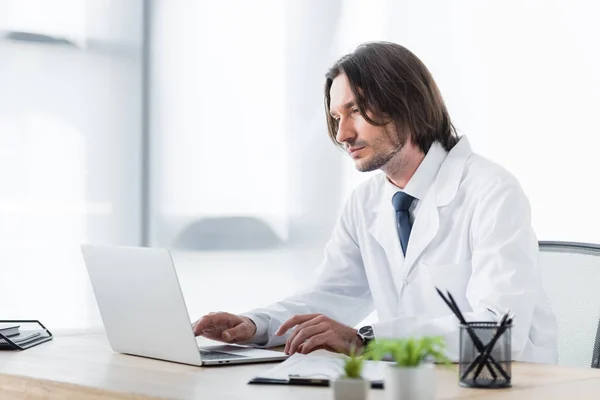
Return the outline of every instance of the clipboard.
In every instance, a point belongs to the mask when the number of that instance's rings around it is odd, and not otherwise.
[[[6,323],[11,324],[36,324],[40,329],[29,329],[21,331],[19,335],[12,336],[7,336],[0,332],[0,350],[25,350],[53,339],[52,333],[38,320],[0,320],[0,324]]]
[[[330,387],[330,378],[322,378],[310,377],[295,375],[290,375],[288,380],[273,379],[257,377],[251,379],[247,384],[270,384],[306,386],[311,386]],[[381,379],[376,381],[371,381],[371,389],[384,389],[384,383]]]
[[[334,357],[318,355],[305,355],[296,353],[283,362],[274,367],[251,379],[248,384],[303,385],[301,386],[330,386],[332,381],[336,379],[343,373],[343,359],[338,357]],[[365,361],[362,374],[363,378],[371,382],[371,388],[376,389],[384,389],[383,374],[383,369],[389,363],[381,361]]]

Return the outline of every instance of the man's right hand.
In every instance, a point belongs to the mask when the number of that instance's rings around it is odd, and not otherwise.
[[[249,340],[256,334],[256,326],[250,318],[223,312],[211,313],[204,316],[194,323],[193,328],[195,336],[202,336],[212,340],[216,340],[228,343],[244,342]]]

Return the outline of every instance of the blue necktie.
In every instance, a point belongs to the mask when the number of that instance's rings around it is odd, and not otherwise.
[[[397,225],[397,229],[402,249],[404,256],[406,253],[412,226],[410,220],[408,211],[414,199],[415,198],[403,192],[397,192],[392,199],[392,203],[396,212]]]

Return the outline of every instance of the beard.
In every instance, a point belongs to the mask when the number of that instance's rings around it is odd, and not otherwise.
[[[356,163],[356,169],[360,172],[369,172],[377,170],[383,167],[401,150],[403,146],[399,146],[398,148],[386,154],[379,153],[374,155],[371,159],[367,160],[362,164]]]
[[[402,150],[407,140],[407,136],[402,134],[395,137],[391,135],[388,130],[384,130],[383,135],[375,140],[370,144],[364,143],[365,147],[369,147],[374,150],[373,155],[370,159],[365,159],[363,163],[356,162],[356,169],[360,172],[371,172],[382,168]],[[398,140],[390,139],[393,137]],[[397,143],[391,143],[395,141]]]

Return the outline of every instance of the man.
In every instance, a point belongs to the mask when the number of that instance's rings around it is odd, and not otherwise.
[[[201,318],[194,325],[195,334],[226,342],[268,347],[284,344],[286,353],[309,353],[317,349],[325,349],[348,354],[352,346],[362,347],[375,338],[388,338],[425,335],[445,336],[448,355],[456,360],[459,352],[458,321],[436,292],[435,287],[450,290],[468,321],[493,321],[508,311],[514,314],[512,348],[514,360],[556,363],[556,322],[542,287],[537,261],[538,251],[537,239],[531,226],[529,203],[517,180],[504,169],[473,153],[466,138],[458,138],[436,84],[424,64],[407,49],[396,44],[379,42],[360,45],[353,53],[342,57],[326,74],[325,101],[329,134],[334,142],[344,147],[360,171],[383,171],[355,189],[348,200],[327,246],[320,276],[314,287],[270,306],[241,315],[212,313]],[[378,311],[379,322],[356,330],[354,326],[371,313],[374,307]]]

